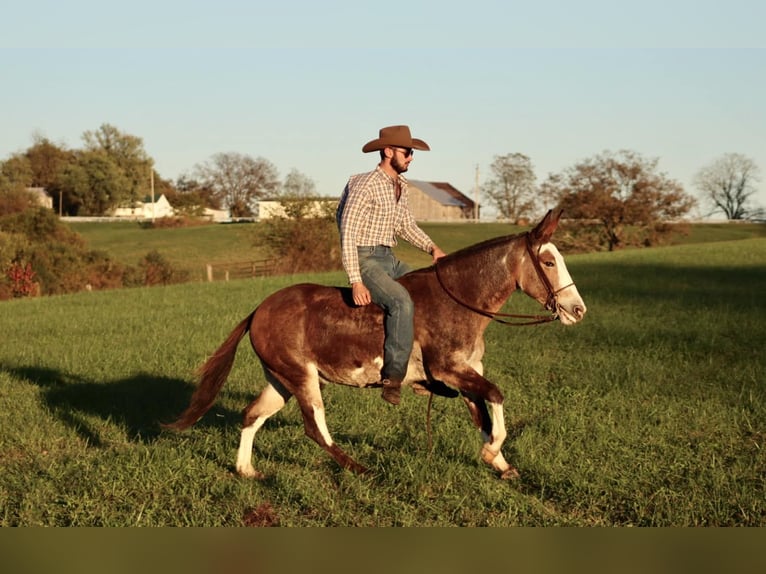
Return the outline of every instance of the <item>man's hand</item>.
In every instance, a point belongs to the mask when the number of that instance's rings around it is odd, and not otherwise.
[[[439,259],[447,255],[446,254],[446,253],[441,250],[438,246],[434,245],[432,250],[431,252],[433,259],[433,261],[434,265],[438,260]]]
[[[352,295],[354,303],[359,306],[364,306],[369,304],[372,302],[370,293],[366,286],[361,282],[352,283]]]

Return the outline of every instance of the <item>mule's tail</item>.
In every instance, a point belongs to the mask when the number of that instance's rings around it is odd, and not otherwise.
[[[228,377],[232,368],[239,342],[249,330],[251,322],[256,311],[254,311],[235,328],[224,342],[216,351],[198,370],[199,383],[191,398],[190,404],[175,422],[162,425],[166,428],[181,430],[189,428],[199,420],[213,405],[217,396]]]

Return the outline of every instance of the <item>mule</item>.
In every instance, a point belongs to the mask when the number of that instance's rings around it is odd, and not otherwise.
[[[500,450],[507,435],[503,411],[503,395],[498,387],[483,376],[484,332],[490,321],[499,317],[531,317],[533,323],[557,319],[566,326],[583,320],[586,308],[557,248],[550,241],[562,214],[550,212],[529,232],[487,240],[441,258],[436,265],[411,272],[399,280],[411,294],[415,309],[415,341],[404,385],[412,385],[417,392],[462,397],[483,440],[480,458],[506,479],[518,477],[519,473],[504,457]],[[251,464],[255,433],[294,396],[299,404],[307,436],[320,445],[340,466],[362,474],[367,471],[335,443],[327,427],[321,389],[327,382],[363,388],[379,386],[384,338],[383,311],[375,305],[355,307],[348,288],[299,283],[271,294],[231,332],[227,339],[200,369],[200,380],[188,407],[169,428],[188,429],[208,411],[231,371],[239,341],[249,332],[251,344],[262,364],[268,384],[243,411],[244,418],[235,470],[244,477],[264,478]],[[548,317],[499,314],[499,310],[510,296],[518,288],[552,312]]]

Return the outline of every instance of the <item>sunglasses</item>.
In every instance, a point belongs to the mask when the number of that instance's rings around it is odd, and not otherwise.
[[[408,157],[414,156],[414,152],[413,148],[393,147],[391,148],[402,152],[405,158],[410,158]]]

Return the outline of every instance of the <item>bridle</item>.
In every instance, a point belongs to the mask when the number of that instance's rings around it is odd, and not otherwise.
[[[436,275],[440,285],[449,296],[457,303],[478,314],[482,315],[502,324],[512,326],[525,326],[550,322],[558,319],[557,306],[557,297],[560,292],[574,285],[572,282],[558,289],[554,289],[542,268],[539,257],[539,248],[536,254],[533,248],[533,243],[529,231],[525,235],[525,246],[536,273],[545,288],[547,293],[545,308],[553,314],[547,316],[539,315],[511,314],[491,311],[478,308],[458,298],[445,284],[439,272],[439,261],[435,265]],[[503,320],[498,317],[518,319],[528,319],[528,321],[520,322],[514,322]]]

